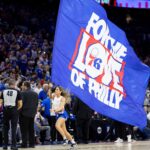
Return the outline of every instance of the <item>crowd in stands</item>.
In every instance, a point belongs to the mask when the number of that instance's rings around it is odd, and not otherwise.
[[[0,3],[0,91],[7,87],[7,82],[11,77],[17,81],[18,88],[21,88],[21,82],[26,80],[30,81],[32,89],[37,92],[41,101],[47,97],[47,92],[49,88],[53,88],[54,86],[51,82],[52,57],[52,53],[54,37],[56,21],[59,0],[40,2],[38,5],[37,1],[30,2],[27,0],[27,2],[24,1],[20,2],[16,0],[15,2],[2,0]],[[147,10],[140,10],[140,12],[137,10],[132,10],[120,8],[110,8],[106,6],[106,10],[108,11],[108,17],[125,31],[129,40],[135,51],[141,60],[145,63],[150,66],[150,59],[149,46],[150,36],[149,25],[146,21],[148,20],[148,15]],[[39,119],[45,120],[41,117],[38,111],[35,121],[36,137],[41,136],[40,131],[43,130],[47,130],[46,135],[46,140],[50,140],[50,136],[47,132],[50,130],[48,123],[43,127],[38,123]],[[74,119],[71,113],[70,114],[71,121],[69,123],[70,132],[74,124]],[[150,95],[148,90],[146,106],[150,106]],[[100,119],[101,117],[93,112],[93,117]],[[41,143],[40,139],[36,138],[37,145]],[[46,92],[46,97],[42,98],[44,94],[44,89]],[[45,85],[49,85],[46,89]],[[19,128],[18,130],[18,136],[19,134]],[[21,138],[19,135],[19,141]],[[41,90],[43,92],[41,95]],[[74,98],[72,95],[72,99]],[[71,104],[70,107],[71,110]]]
[[[3,78],[11,77],[18,78],[19,75],[22,75],[26,78],[35,81],[35,79],[50,81],[51,69],[51,63],[53,43],[58,6],[54,9],[53,5],[58,3],[57,1],[52,3],[49,2],[49,5],[45,2],[39,4],[34,6],[34,3],[24,3],[22,4],[17,1],[14,3],[7,3],[2,1],[0,4],[0,54],[0,70],[1,74],[0,77]],[[120,8],[116,10],[108,7],[106,9],[108,12],[108,17],[119,26],[126,31],[127,36],[136,53],[144,63],[150,65],[149,47],[148,42],[150,40],[149,25],[146,21],[148,16],[146,16],[146,10],[135,11],[120,9]],[[138,17],[135,15],[138,14]]]

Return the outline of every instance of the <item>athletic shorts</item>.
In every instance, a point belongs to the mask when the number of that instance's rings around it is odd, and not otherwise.
[[[59,118],[64,118],[66,121],[69,117],[69,116],[67,112],[65,111],[62,113],[57,114],[56,118],[58,119]]]

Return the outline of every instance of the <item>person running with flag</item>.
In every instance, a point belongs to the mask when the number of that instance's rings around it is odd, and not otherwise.
[[[68,139],[71,143],[71,147],[75,147],[76,145],[76,143],[73,138],[71,134],[67,131],[66,127],[66,123],[65,123],[69,116],[68,115],[68,114],[65,110],[65,106],[67,99],[62,95],[66,94],[64,93],[62,88],[58,86],[55,88],[55,92],[52,96],[52,109],[50,109],[51,113],[53,112],[56,113],[57,120],[55,126],[57,130],[61,135],[63,139],[64,143],[62,144],[66,145],[68,143]]]

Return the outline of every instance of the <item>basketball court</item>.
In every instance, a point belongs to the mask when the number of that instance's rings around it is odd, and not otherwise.
[[[94,143],[88,144],[80,144],[76,146],[77,147],[73,149],[76,150],[150,150],[150,141],[134,141],[136,142],[128,143],[127,142],[121,143],[105,142]],[[70,145],[63,146],[61,145],[38,145],[40,146],[36,146],[35,150],[70,150]],[[33,148],[28,148],[28,150],[33,150]],[[22,150],[24,150],[23,148]]]

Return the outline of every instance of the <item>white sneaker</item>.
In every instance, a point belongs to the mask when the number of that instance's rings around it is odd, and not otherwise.
[[[22,142],[22,140],[19,140],[20,145]]]
[[[127,135],[127,141],[128,143],[132,142],[131,135]]]
[[[123,140],[119,138],[118,137],[116,141],[113,142],[118,143],[122,143],[123,141]]]
[[[68,144],[68,140],[66,138],[65,140],[64,138],[63,143],[64,146]]]
[[[77,145],[74,141],[74,143],[71,143],[71,149],[73,149],[77,147]]]

